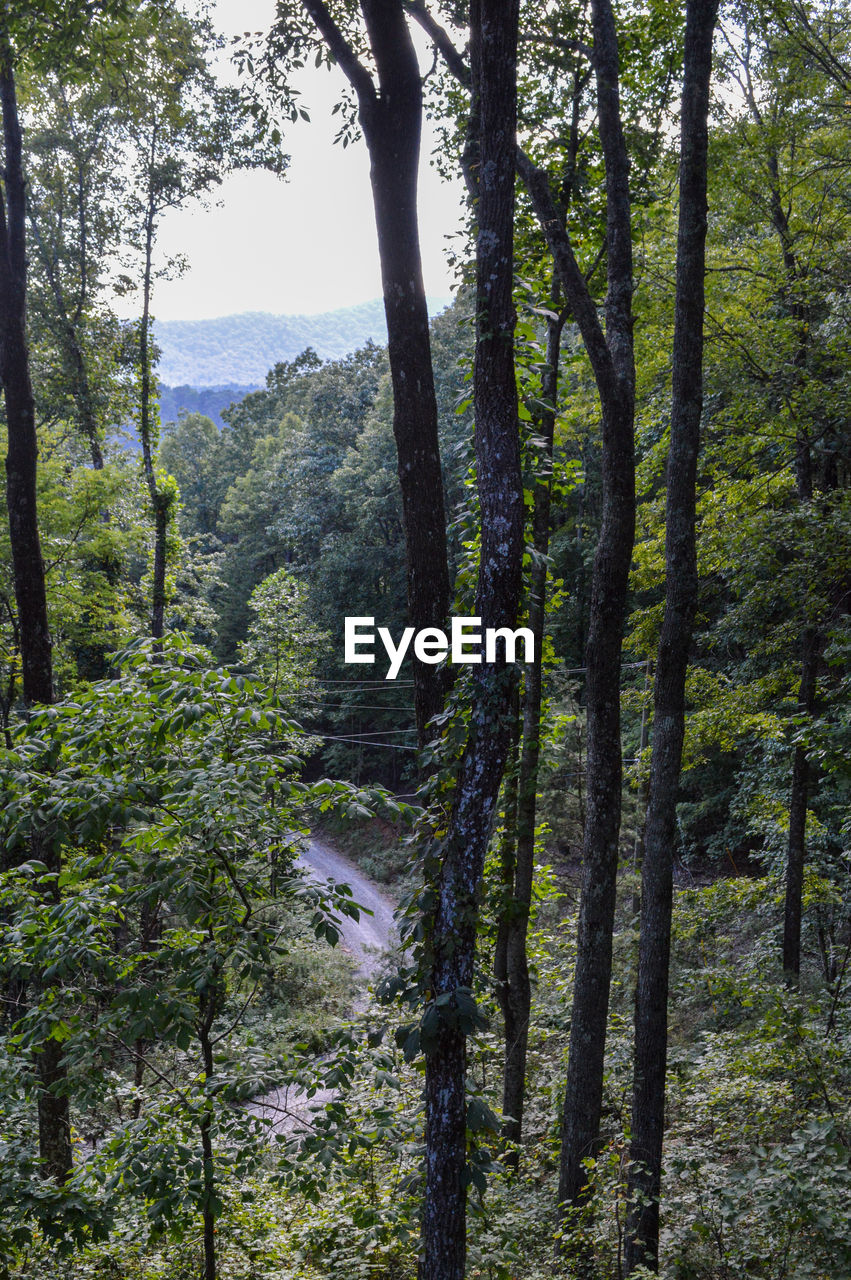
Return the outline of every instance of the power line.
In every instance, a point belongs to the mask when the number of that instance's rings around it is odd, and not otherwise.
[[[417,752],[418,748],[411,746],[400,744],[394,744],[355,737],[347,737],[331,735],[315,734],[311,734],[310,736],[319,738],[324,741],[331,741],[346,742],[361,745],[369,745],[392,750],[409,751]]]
[[[383,706],[376,704],[346,704],[322,702],[313,702],[311,706],[341,709],[351,711],[375,710],[383,712],[401,712],[409,715],[411,710],[410,706],[395,706],[391,705]]]
[[[353,678],[330,678],[319,681],[324,685],[344,685],[355,686],[365,689],[385,689],[414,687],[414,681],[407,681],[380,679],[371,680],[367,679],[360,680]],[[642,668],[646,666],[646,658],[638,661],[624,662],[620,663],[621,669],[629,669]],[[571,675],[578,674],[587,674],[587,666],[562,669],[563,674]],[[556,666],[553,670],[559,670]]]
[[[370,730],[365,730],[362,734],[352,730],[352,737],[394,737],[401,733],[416,733],[416,728],[370,728]]]
[[[374,686],[387,689],[403,687],[413,687],[414,681],[384,680],[369,680],[367,679],[359,680],[351,678],[349,679],[321,679],[320,682],[324,685],[335,685],[340,684],[355,685],[367,688]]]
[[[638,668],[644,668],[646,665],[646,660],[642,660],[637,662],[622,662],[620,665],[621,669]],[[586,674],[588,670],[587,666],[582,667],[563,669],[563,674],[571,675],[576,674]]]
[[[385,679],[376,680],[338,679],[323,679],[319,682],[325,685],[352,685],[364,688],[382,688],[386,689],[414,687],[414,681],[389,680]],[[621,669],[627,669],[642,668],[646,666],[646,659],[620,663]],[[585,674],[588,670],[587,666],[561,669],[564,674]],[[558,670],[558,666],[554,666],[552,670]]]

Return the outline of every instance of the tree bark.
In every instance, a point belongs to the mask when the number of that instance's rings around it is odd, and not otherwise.
[[[26,329],[26,299],[27,283],[25,226],[26,213],[22,139],[15,86],[13,55],[8,36],[0,19],[0,96],[4,143],[4,164],[0,210],[0,371],[6,407],[8,442],[6,463],[7,498],[25,702],[53,704],[52,648],[47,615],[45,575],[38,526],[36,479],[38,451]],[[70,1136],[69,1101],[64,1089],[66,1074],[60,1043],[49,1037],[36,1057],[40,1086],[38,1097],[39,1145],[45,1175],[63,1183],[72,1171],[73,1159]],[[54,859],[47,857],[49,869],[59,871]]]
[[[475,0],[471,8],[471,59],[480,108],[477,259],[477,341],[474,376],[475,436],[482,537],[476,606],[483,627],[513,626],[519,603],[523,546],[523,500],[514,360],[513,251],[514,169],[516,114],[516,58],[518,7],[516,0]],[[466,1033],[459,1016],[458,995],[472,988],[479,887],[509,745],[512,672],[504,663],[473,666],[469,735],[459,773],[439,879],[431,940],[433,952],[431,990],[438,1021],[436,1042],[426,1054],[426,1183],[420,1280],[464,1280],[466,1250]]]
[[[4,145],[3,199],[0,197],[0,368],[7,415],[8,444],[6,460],[7,497],[14,581],[21,649],[23,691],[26,702],[51,704],[53,699],[51,638],[48,625],[44,566],[40,542],[37,513],[36,480],[38,450],[26,328],[25,188],[22,147],[11,48],[0,30],[0,98],[2,102]]]
[[[627,1274],[642,1265],[658,1271],[659,1205],[664,1121],[673,852],[676,836],[676,809],[685,725],[685,681],[698,593],[696,542],[696,476],[703,397],[703,349],[709,87],[718,0],[687,0],[681,121],[680,189],[670,445],[667,471],[665,608],[656,664],[653,739],[642,870],[641,928],[635,1014],[634,1080],[630,1177],[630,1209],[626,1237],[625,1260]]]
[[[810,787],[810,773],[806,745],[798,744],[794,751],[790,795],[782,953],[783,970],[788,984],[796,985],[800,972],[800,941],[804,868],[806,859],[805,834]],[[787,208],[780,188],[780,162],[775,143],[770,141],[766,156],[769,202],[771,221],[781,249],[787,287],[781,292],[797,325],[797,343],[792,362],[796,384],[804,375],[810,338],[810,316],[808,303],[795,292],[808,273],[797,257]],[[800,712],[810,714],[814,710],[818,661],[822,642],[818,628],[804,624],[801,639],[801,677],[798,703]],[[813,502],[813,470],[811,444],[805,425],[799,422],[796,434],[794,465],[798,501],[803,504]],[[764,120],[752,94],[748,101],[756,126],[762,126]]]
[[[155,423],[152,410],[153,394],[153,381],[151,369],[151,321],[152,263],[156,211],[152,194],[148,202],[145,225],[145,252],[143,282],[143,309],[140,327],[139,353],[140,373],[139,432],[144,472],[154,518],[154,550],[152,576],[151,637],[158,642],[163,638],[166,596],[167,546],[168,526],[173,500],[171,495],[162,491],[157,480],[154,458],[155,440]],[[152,136],[150,162],[152,173],[156,160],[156,128]]]
[[[507,1023],[508,1013],[505,1006],[508,978],[508,945],[510,906],[513,894],[516,866],[517,842],[517,806],[519,783],[519,759],[521,732],[521,712],[518,686],[513,692],[509,711],[510,723],[509,744],[503,778],[502,796],[503,830],[500,846],[500,873],[498,922],[495,942],[493,966],[495,993],[503,1015],[507,1047],[508,1028]]]
[[[39,1152],[43,1165],[44,1175],[60,1183],[66,1182],[73,1170],[73,1154],[71,1140],[69,1100],[65,1090],[67,1086],[67,1073],[61,1043],[49,1037],[35,1057],[40,1087],[37,1100]]]
[[[620,733],[620,672],[622,633],[635,523],[634,444],[634,377],[632,320],[633,291],[629,165],[622,129],[619,101],[619,59],[614,16],[609,0],[593,0],[591,7],[599,126],[605,161],[607,206],[606,221],[607,281],[605,333],[552,196],[548,177],[520,152],[517,163],[549,245],[571,312],[579,327],[593,369],[601,402],[602,464],[602,524],[593,567],[586,659],[587,755],[587,806],[583,845],[583,867],[569,1056],[564,1103],[559,1198],[562,1214],[582,1201],[586,1178],[582,1160],[596,1154],[599,1137],[619,841],[622,771]]]
[[[417,204],[418,173],[422,117],[422,84],[419,66],[401,0],[362,0],[361,6],[377,71],[378,86],[356,57],[322,0],[303,0],[305,7],[357,94],[360,120],[370,157],[372,187],[380,258],[394,404],[393,430],[396,442],[406,544],[408,608],[411,624],[416,628],[443,627],[451,605],[443,488],[427,306],[422,271]],[[414,661],[415,711],[420,747],[428,741],[427,722],[442,709],[446,682],[445,668]]]
[[[546,367],[542,380],[541,398],[548,407],[537,427],[543,443],[540,460],[546,474],[536,482],[533,496],[532,543],[536,555],[531,568],[529,594],[529,627],[534,637],[534,661],[525,667],[521,750],[517,783],[516,836],[509,894],[502,925],[504,958],[497,988],[505,1029],[505,1054],[503,1078],[503,1136],[512,1146],[504,1158],[509,1167],[518,1168],[525,1098],[526,1068],[531,1001],[531,989],[527,957],[527,937],[532,895],[542,692],[542,653],[545,623],[552,478],[552,460],[561,336],[566,316],[548,319]]]

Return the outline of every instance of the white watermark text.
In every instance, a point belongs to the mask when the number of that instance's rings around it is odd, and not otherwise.
[[[480,617],[453,617],[449,637],[441,628],[429,627],[417,631],[412,627],[405,627],[397,644],[386,627],[375,628],[374,617],[345,617],[344,636],[344,661],[348,664],[375,664],[376,634],[386,653],[389,663],[385,679],[395,681],[413,640],[413,656],[424,664],[435,665],[448,658],[454,664],[495,663],[503,659],[509,663],[534,661],[534,634],[529,628],[512,629],[507,627],[482,629]],[[522,656],[518,658],[518,648],[522,645]]]

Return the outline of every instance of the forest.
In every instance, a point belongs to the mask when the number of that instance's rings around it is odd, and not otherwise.
[[[849,1280],[851,1251],[851,5],[842,0],[279,0],[273,26],[228,43],[193,0],[0,0],[0,430],[6,475],[0,549],[0,1277],[10,1280],[650,1280]],[[335,108],[340,147],[357,144],[370,171],[387,337],[333,356],[283,350],[252,392],[233,371],[261,340],[230,350],[227,325],[204,385],[235,393],[182,408],[158,375],[157,300],[165,269],[155,253],[165,218],[211,201],[228,173],[261,168],[286,178],[289,138],[311,126],[302,73],[337,66],[349,87]],[[534,636],[534,660],[455,663],[409,650],[398,677],[344,661],[345,618],[428,633],[468,618]],[[418,177],[424,120],[438,132],[433,165],[464,180],[465,227],[453,303],[430,317],[421,264]]]
[[[371,339],[386,341],[383,303],[377,299],[368,303],[324,314],[279,316],[256,312],[225,316],[216,319],[156,321],[155,338],[159,351],[157,374],[160,385],[161,417],[163,421],[176,420],[180,409],[189,406],[178,403],[174,412],[162,407],[163,391],[168,388],[232,387],[243,394],[231,397],[237,399],[262,386],[267,372],[278,362],[293,359],[310,346],[326,359],[344,357]]]

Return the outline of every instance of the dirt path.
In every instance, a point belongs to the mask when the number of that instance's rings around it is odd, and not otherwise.
[[[359,973],[369,982],[379,965],[382,954],[398,939],[393,918],[393,905],[380,891],[353,863],[322,841],[313,838],[299,862],[313,881],[333,880],[346,883],[351,887],[355,901],[373,913],[369,915],[362,912],[358,921],[343,916],[341,922],[342,946],[351,953],[357,964]]]
[[[371,916],[362,911],[358,921],[343,916],[340,923],[341,945],[355,960],[361,984],[352,1012],[360,1012],[367,1008],[370,999],[366,987],[379,968],[384,952],[398,940],[393,917],[394,906],[380,891],[353,863],[321,840],[312,839],[299,862],[311,880],[344,882],[350,885],[355,902],[370,911]],[[267,1121],[272,1131],[278,1133],[293,1132],[309,1124],[311,1112],[321,1107],[335,1095],[332,1090],[320,1090],[310,1099],[297,1087],[284,1085],[252,1101],[249,1109],[256,1115]]]

